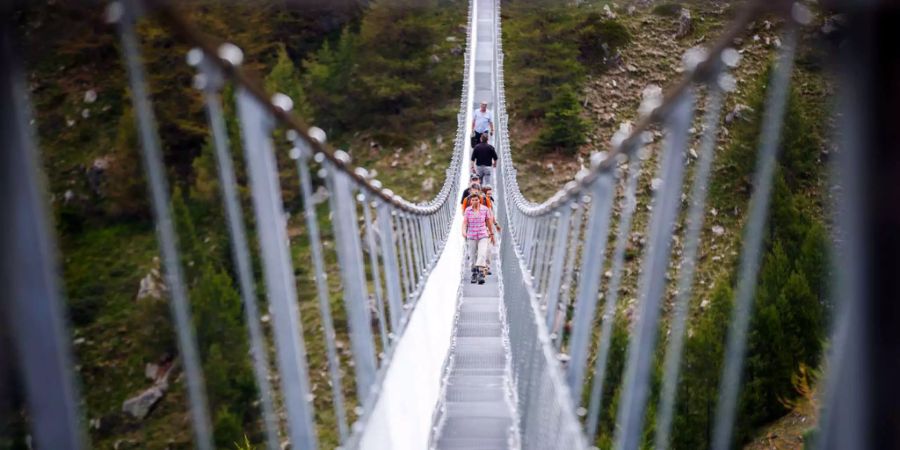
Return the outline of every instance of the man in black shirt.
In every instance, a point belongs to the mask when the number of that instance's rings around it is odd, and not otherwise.
[[[488,137],[486,133],[481,135],[481,142],[473,148],[471,159],[472,163],[471,167],[473,172],[481,179],[482,184],[490,184],[492,176],[493,168],[496,167],[496,163],[498,156],[493,146],[487,143]]]

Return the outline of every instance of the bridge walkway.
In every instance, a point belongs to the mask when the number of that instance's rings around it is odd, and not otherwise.
[[[452,342],[445,365],[445,374],[442,381],[441,396],[436,408],[431,447],[440,450],[470,449],[475,450],[499,450],[517,447],[516,414],[513,406],[510,365],[510,355],[500,281],[498,277],[500,261],[492,261],[493,274],[489,275],[483,285],[470,283],[469,265],[464,264],[461,294],[457,307]],[[496,119],[494,71],[496,12],[493,0],[476,0],[473,5],[476,16],[473,39],[475,43],[474,68],[469,75],[474,89],[471,107],[476,108],[485,100]]]
[[[505,316],[500,296],[500,287],[495,266],[495,272],[488,276],[484,285],[472,284],[466,278],[458,306],[453,340],[446,364],[447,371],[443,381],[441,400],[438,405],[433,443],[433,448],[440,450],[471,449],[484,450],[500,450],[514,447],[515,437],[510,380],[508,344],[505,329]]]

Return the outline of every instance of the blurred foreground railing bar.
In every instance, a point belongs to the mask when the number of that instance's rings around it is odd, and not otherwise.
[[[296,161],[304,210],[305,222],[307,226],[315,276],[318,303],[323,325],[331,390],[339,434],[342,442],[346,440],[349,433],[342,389],[340,366],[335,341],[336,337],[331,310],[323,252],[318,223],[317,213],[312,200],[313,191],[309,167],[310,151],[304,140],[297,138],[292,140],[295,146],[293,150]]]
[[[666,120],[667,136],[658,177],[663,182],[657,189],[653,202],[652,215],[648,229],[649,240],[639,279],[638,318],[629,346],[622,393],[618,410],[616,448],[622,450],[637,449],[640,444],[644,421],[646,404],[649,394],[652,363],[660,323],[661,305],[665,290],[671,247],[671,239],[678,213],[685,166],[684,161],[688,143],[688,131],[693,119],[694,97],[692,89],[687,89],[677,100]]]
[[[261,257],[268,301],[273,314],[273,326],[277,358],[284,401],[287,412],[288,433],[292,442],[302,448],[315,449],[317,441],[309,398],[309,384],[306,352],[297,303],[297,293],[289,251],[280,189],[277,185],[278,175],[271,137],[274,127],[274,120],[256,99],[243,90],[237,92],[237,107],[242,129],[242,136],[257,226]]]
[[[220,69],[209,62],[199,50],[188,54],[188,62],[198,67],[199,71],[197,81],[204,94],[204,100],[213,140],[220,184],[224,203],[231,243],[249,335],[253,362],[253,370],[259,393],[268,449],[277,450],[279,445],[279,429],[273,403],[268,356],[257,304],[255,283],[253,278],[251,258],[244,225],[244,215],[236,189],[237,185],[222,107],[220,95],[224,82]]]
[[[612,327],[618,303],[619,291],[626,248],[630,239],[632,219],[637,205],[636,192],[642,161],[640,157],[629,160],[628,171],[624,196],[621,203],[621,211],[617,227],[617,233],[614,250],[612,255],[611,272],[604,300],[604,308],[602,316],[598,353],[593,372],[594,379],[589,399],[588,413],[586,425],[586,431],[589,441],[593,441],[596,435],[601,406],[603,401],[603,390],[607,372],[607,365],[612,334]],[[588,330],[573,330],[573,338],[580,335],[580,341],[585,341],[590,338]],[[581,372],[583,369],[585,355],[577,361],[582,367]],[[584,378],[582,373],[579,391]],[[590,317],[594,315],[592,306]]]
[[[797,32],[791,23],[786,31],[778,59],[772,73],[761,130],[757,164],[753,185],[754,191],[751,198],[747,222],[743,238],[743,249],[740,264],[734,308],[726,345],[724,366],[720,385],[713,436],[713,450],[726,450],[732,447],[732,433],[741,375],[746,351],[747,331],[750,322],[759,268],[764,229],[768,214],[770,194],[794,59]]]
[[[689,206],[686,219],[687,227],[681,261],[673,315],[669,338],[665,351],[665,360],[663,364],[663,378],[656,423],[655,441],[654,445],[657,450],[665,450],[668,446],[683,348],[686,321],[687,321],[701,232],[703,228],[707,189],[718,135],[723,99],[722,89],[719,85],[720,78],[707,83],[707,102],[703,126],[703,136],[700,145],[699,157],[692,181]]]
[[[11,349],[0,350],[0,356],[15,356],[18,361],[18,374],[24,387],[34,446],[43,449],[78,450],[85,447],[79,411],[79,393],[74,382],[70,337],[66,323],[61,286],[56,269],[58,262],[41,170],[41,164],[30,126],[32,116],[21,58],[16,49],[12,17],[0,5],[0,105],[0,135],[3,145],[0,155],[0,200],[3,212],[0,216],[0,306],[1,347],[11,343]],[[11,359],[0,364],[0,371],[17,365]],[[6,399],[0,398],[0,420],[5,420],[4,413]]]
[[[841,89],[837,104],[840,151],[833,164],[832,189],[836,196],[834,258],[841,268],[834,282],[836,319],[831,337],[834,343],[828,354],[824,398],[816,449],[831,450],[850,448],[900,448],[900,435],[896,432],[900,414],[897,404],[900,399],[900,361],[896,356],[900,347],[900,312],[897,301],[900,296],[898,255],[900,251],[900,218],[897,213],[900,172],[898,99],[900,95],[900,53],[896,44],[900,39],[900,9],[895,1],[866,1],[832,0],[824,3],[839,10],[846,21],[846,33],[836,52],[836,71]]]
[[[131,90],[131,97],[135,113],[136,127],[139,131],[144,167],[147,176],[160,246],[172,313],[174,317],[179,351],[184,365],[196,447],[202,450],[212,450],[211,424],[206,399],[205,383],[203,377],[179,253],[176,233],[171,214],[168,184],[158,137],[156,121],[149,99],[134,22],[138,19],[138,5],[136,1],[129,0],[110,5],[108,12],[109,19],[117,23]]]
[[[356,205],[349,181],[343,173],[327,164],[329,188],[332,194],[329,198],[334,214],[341,219],[335,221],[335,241],[339,263],[342,268],[341,273],[344,290],[344,303],[348,318],[351,344],[353,348],[354,368],[356,375],[357,394],[362,404],[368,401],[369,391],[375,379],[376,365],[376,358],[369,316],[367,287],[362,265],[363,259],[357,227]],[[339,157],[345,157],[342,153]]]

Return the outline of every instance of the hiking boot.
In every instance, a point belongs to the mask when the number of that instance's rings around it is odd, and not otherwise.
[[[485,283],[485,279],[484,275],[480,270],[477,275],[477,282],[479,285],[483,285]]]
[[[478,280],[478,276],[480,272],[479,272],[474,269],[473,270],[471,278],[471,283],[475,284]]]

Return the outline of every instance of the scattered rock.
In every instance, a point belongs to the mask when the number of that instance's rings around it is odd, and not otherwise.
[[[86,173],[88,183],[91,189],[95,194],[100,195],[101,193],[101,187],[103,180],[103,176],[113,163],[114,159],[112,155],[104,155],[93,160],[92,164],[87,168]]]
[[[423,192],[432,192],[434,188],[435,184],[435,180],[433,177],[429,177],[425,179],[424,179],[421,187]]]
[[[448,42],[456,42],[457,40],[458,39],[454,36],[449,36],[444,39]]]
[[[90,103],[94,103],[97,99],[97,93],[95,90],[91,89],[87,91],[86,91],[84,95],[84,102],[90,104]]]
[[[462,47],[459,45],[457,45],[452,48],[451,47],[450,53],[454,56],[458,56],[462,55],[464,51]]]
[[[64,203],[67,204],[73,200],[75,196],[74,192],[70,189],[65,191],[64,196],[63,194]]]
[[[82,110],[81,113],[82,118],[86,119],[90,117],[90,110],[86,108]]]
[[[441,62],[441,58],[437,55],[436,54],[432,54],[430,57],[430,59],[431,63],[436,64]]]
[[[141,393],[125,401],[122,406],[122,411],[129,414],[133,417],[139,420],[143,420],[164,395],[164,390],[159,386],[154,385]]]
[[[725,119],[725,123],[729,124],[737,120],[746,119],[749,114],[753,112],[753,109],[747,105],[743,104],[736,104],[732,110],[726,114]]]
[[[165,394],[169,387],[169,380],[178,365],[176,360],[168,356],[164,356],[161,362],[157,367],[157,373],[155,377],[153,386],[145,390],[139,394],[124,401],[122,405],[122,411],[139,420],[144,419]]]
[[[645,116],[649,114],[661,104],[663,96],[662,88],[659,85],[650,83],[642,91],[642,100],[640,105],[638,111],[641,116]]]
[[[691,14],[689,8],[682,7],[680,13],[678,25],[678,29],[675,36],[677,38],[682,38],[687,36],[693,32],[693,22]]]
[[[149,298],[162,299],[167,292],[167,287],[160,273],[159,264],[159,259],[155,257],[153,261],[154,265],[150,270],[145,277],[141,279],[136,299],[139,301]]]
[[[716,225],[711,228],[712,233],[718,236],[724,235],[724,231],[725,231],[723,227],[719,225]]]
[[[322,203],[326,201],[329,197],[329,193],[325,187],[320,185],[311,197],[312,204],[317,205]]]
[[[605,4],[603,8],[603,16],[609,19],[616,19],[617,15],[613,12],[608,4]]]

